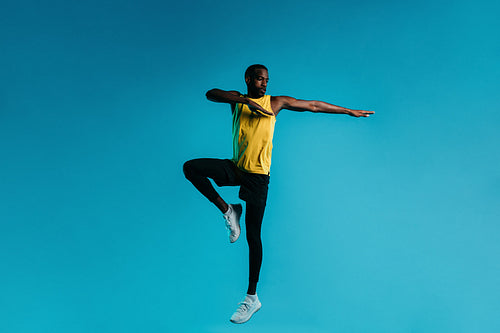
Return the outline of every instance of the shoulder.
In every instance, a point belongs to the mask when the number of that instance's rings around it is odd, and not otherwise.
[[[295,98],[289,96],[285,96],[281,95],[282,96],[271,96],[271,101],[279,102],[283,102],[295,100]]]
[[[286,108],[297,99],[294,98],[289,96],[285,96],[281,95],[279,96],[271,96],[271,102],[273,110],[277,115],[282,109]]]
[[[234,102],[228,103],[231,110],[231,113],[234,113],[239,103]],[[245,95],[243,94],[238,91],[234,90],[231,90],[227,92],[229,93],[236,96],[241,97]]]
[[[236,96],[241,97],[247,96],[246,95],[238,91],[234,90],[230,90],[230,91],[227,92],[229,93]],[[239,103],[234,102],[230,103],[233,108],[236,104],[237,104]]]

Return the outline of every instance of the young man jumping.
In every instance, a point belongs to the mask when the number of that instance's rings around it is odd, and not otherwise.
[[[229,235],[230,243],[236,242],[240,234],[240,219],[243,210],[241,204],[229,204],[221,198],[210,182],[209,177],[219,186],[240,186],[239,197],[246,202],[245,223],[247,240],[249,248],[249,283],[246,296],[230,319],[234,323],[243,323],[249,320],[254,313],[260,309],[261,303],[257,297],[256,290],[262,259],[261,227],[267,199],[270,172],[273,134],[277,115],[283,109],[295,111],[307,111],[320,113],[345,114],[356,117],[367,117],[375,112],[349,109],[319,101],[301,100],[286,96],[275,96],[265,95],[269,79],[267,67],[258,64],[248,67],[245,73],[245,80],[247,87],[247,94],[243,95],[237,91],[226,91],[218,89],[209,90],[206,94],[207,100],[230,104],[232,115],[233,159],[218,159],[204,158],[187,161],[183,167],[186,178],[209,200],[222,212]]]

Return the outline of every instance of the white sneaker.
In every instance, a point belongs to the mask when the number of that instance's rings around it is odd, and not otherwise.
[[[228,212],[223,215],[225,220],[226,228],[228,229],[230,242],[233,243],[239,238],[241,230],[240,229],[240,223],[239,223],[242,212],[242,204],[228,204],[229,208]]]
[[[252,316],[256,312],[261,308],[261,303],[255,294],[255,300],[251,300],[253,296],[247,295],[243,302],[239,303],[239,306],[235,313],[232,316],[230,320],[233,323],[237,324],[241,324],[247,322]]]

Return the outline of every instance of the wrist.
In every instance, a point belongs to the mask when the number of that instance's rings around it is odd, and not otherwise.
[[[245,96],[243,98],[243,103],[248,105],[250,107],[255,107],[256,104],[255,101],[251,100],[249,97]]]

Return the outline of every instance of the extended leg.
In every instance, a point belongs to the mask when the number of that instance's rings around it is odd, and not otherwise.
[[[246,226],[246,235],[249,248],[249,284],[247,294],[252,295],[256,295],[256,288],[259,277],[263,254],[261,238],[261,229],[265,206],[266,205],[253,204],[247,202],[245,222]]]

